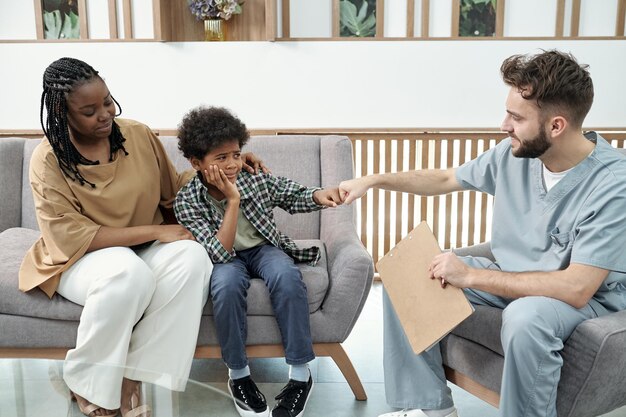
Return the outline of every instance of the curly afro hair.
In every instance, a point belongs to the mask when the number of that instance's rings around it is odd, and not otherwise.
[[[226,143],[237,141],[241,149],[246,144],[249,138],[249,133],[244,123],[227,109],[220,107],[210,107],[200,106],[189,111],[183,118],[178,127],[178,146],[184,157],[188,159],[193,157],[199,159],[203,159],[207,153]]]

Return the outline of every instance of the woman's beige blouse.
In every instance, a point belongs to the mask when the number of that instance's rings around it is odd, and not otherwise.
[[[193,176],[193,170],[178,174],[168,157],[160,141],[147,126],[132,120],[115,119],[125,139],[124,146],[128,155],[121,150],[117,152],[112,162],[96,165],[79,165],[78,168],[85,179],[95,184],[95,188],[70,179],[62,173],[51,146],[46,138],[37,146],[31,158],[29,176],[34,199],[37,220],[42,235],[29,250],[22,263],[19,275],[19,286],[22,291],[28,291],[38,286],[51,298],[56,290],[62,273],[84,255],[101,226],[124,227],[162,224],[163,218],[158,206],[171,207],[177,191]]]

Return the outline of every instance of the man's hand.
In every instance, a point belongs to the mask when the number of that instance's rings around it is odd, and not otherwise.
[[[465,288],[470,287],[470,275],[471,269],[452,252],[448,252],[437,255],[433,260],[429,268],[429,275],[431,279],[440,279],[442,287],[445,287],[448,283],[458,288]]]
[[[173,225],[165,225],[155,226],[158,228],[156,232],[156,239],[163,243],[167,243],[182,240],[195,240],[195,239],[191,232],[179,224]]]
[[[208,169],[203,171],[204,176],[207,183],[216,187],[220,191],[224,194],[225,198],[230,202],[235,200],[239,201],[240,197],[240,194],[235,183],[232,183],[227,177],[223,170],[219,169],[216,165],[210,165]]]
[[[265,174],[271,174],[271,170],[264,164],[262,160],[252,153],[248,152],[249,153],[243,153],[241,156],[243,163],[243,168],[247,171],[252,174],[258,174],[260,168]]]
[[[328,207],[335,207],[338,205],[342,204],[338,188],[334,188],[330,189],[326,189],[318,190],[313,193],[313,198],[316,204],[321,205]]]
[[[350,204],[355,200],[363,196],[368,191],[369,187],[366,181],[366,177],[362,177],[360,178],[343,181],[340,183],[338,188],[341,199],[344,204]]]

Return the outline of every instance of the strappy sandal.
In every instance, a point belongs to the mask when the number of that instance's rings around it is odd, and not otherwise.
[[[118,416],[118,411],[115,411],[111,414],[103,414],[99,416],[91,414],[95,412],[95,411],[100,410],[107,410],[104,408],[91,403],[87,403],[89,404],[83,408],[83,407],[76,397],[76,394],[70,391],[71,399],[72,401],[76,402],[79,409],[85,416],[92,417],[114,417]]]
[[[130,401],[131,409],[125,413],[122,414],[122,417],[151,417],[151,410],[150,406],[146,404],[138,405],[140,399],[138,392],[133,392],[130,397]],[[140,387],[140,383],[137,385]]]

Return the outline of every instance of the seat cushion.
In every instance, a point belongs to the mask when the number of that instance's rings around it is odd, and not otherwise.
[[[0,284],[0,313],[9,315],[60,320],[78,321],[82,311],[82,307],[69,301],[56,293],[51,300],[42,291],[37,288],[25,293],[18,289],[18,275],[22,260],[28,250],[41,234],[37,231],[25,228],[11,228],[0,233]]]
[[[469,340],[465,338],[450,334],[442,340],[441,345],[442,360],[445,365],[469,377],[474,381],[495,392],[500,392],[502,377],[502,373],[504,362],[504,357],[498,354],[482,345]]]
[[[502,356],[504,355],[500,337],[500,332],[502,325],[502,310],[497,308],[486,306],[475,306],[475,312],[471,315],[452,331],[453,334],[471,341],[486,347],[492,351],[497,353]]]
[[[12,228],[0,233],[0,293],[0,314],[60,320],[78,321],[83,308],[56,294],[50,300],[42,291],[37,288],[25,293],[21,292],[18,288],[18,279],[19,269],[23,258],[27,251],[41,234],[37,231],[24,228]],[[309,309],[311,313],[319,309],[323,301],[329,286],[326,251],[322,242],[318,240],[295,241],[300,247],[317,246],[321,247],[321,258],[315,267],[302,263],[298,264],[303,276],[308,294]],[[258,279],[253,279],[248,295],[248,315],[273,315],[268,292],[262,280]],[[204,315],[212,315],[212,306],[210,300],[204,310]]]
[[[326,251],[322,240],[296,240],[295,243],[300,247],[305,247],[316,246],[320,247],[321,258],[315,266],[311,266],[306,263],[299,263],[297,264],[302,274],[307,290],[307,295],[310,313],[317,311],[320,307],[325,297],[329,287],[329,281]],[[261,316],[274,316],[269,297],[269,293],[263,281],[259,278],[253,278],[249,289],[247,298],[248,302],[248,315]],[[210,298],[204,309],[203,315],[213,315],[213,307]]]

